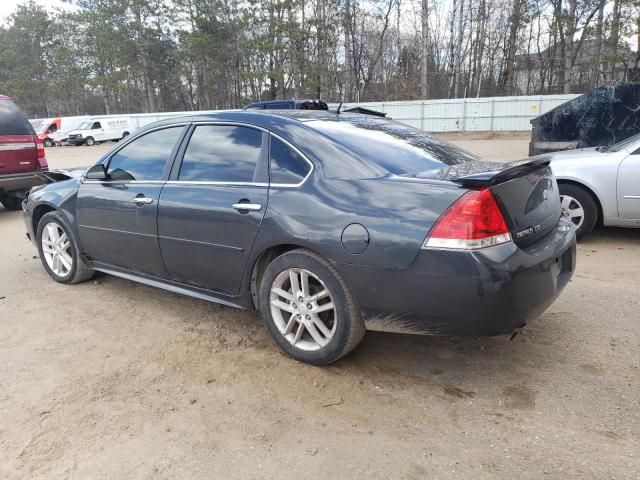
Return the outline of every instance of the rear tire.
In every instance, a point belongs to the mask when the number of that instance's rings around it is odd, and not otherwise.
[[[576,238],[581,239],[595,228],[599,218],[598,207],[592,194],[582,187],[571,184],[559,184],[559,190],[563,211],[568,214],[571,220],[576,227]]]
[[[77,241],[70,226],[64,216],[58,212],[54,211],[43,215],[38,224],[36,236],[39,255],[44,268],[51,278],[57,282],[64,284],[76,284],[91,279],[95,273],[93,269],[80,254]]]
[[[286,253],[276,258],[267,267],[260,282],[259,303],[260,311],[270,333],[282,350],[297,360],[314,365],[327,365],[346,355],[359,344],[365,333],[365,328],[354,298],[346,282],[335,268],[326,260],[314,253],[304,249],[298,249]]]
[[[89,146],[93,146],[95,143],[95,141],[93,137],[87,137],[85,140],[85,145]]]
[[[5,209],[13,211],[16,211],[21,209],[22,202],[20,198],[13,196],[5,196],[0,199],[0,204],[1,202]]]

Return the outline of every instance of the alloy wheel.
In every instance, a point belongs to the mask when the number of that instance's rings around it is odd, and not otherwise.
[[[573,197],[566,195],[560,195],[562,210],[566,213],[574,224],[576,229],[580,229],[584,221],[585,214],[584,209],[581,203]]]
[[[73,258],[71,248],[71,243],[67,235],[59,224],[50,221],[43,229],[41,238],[42,250],[46,263],[54,274],[59,277],[66,277],[71,271],[73,267]]]
[[[270,305],[271,315],[278,330],[289,343],[300,350],[315,351],[322,349],[330,342],[336,332],[337,314],[332,296],[328,288],[315,274],[305,269],[291,268],[280,273],[273,282],[270,293]]]

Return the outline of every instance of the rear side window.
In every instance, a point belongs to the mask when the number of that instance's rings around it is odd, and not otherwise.
[[[307,122],[314,127],[369,161],[376,163],[390,173],[398,175],[416,174],[428,171],[437,170],[469,161],[478,160],[476,156],[450,143],[431,137],[424,132],[400,123],[380,118],[375,118],[360,116],[346,117],[339,122],[318,120]]]
[[[258,163],[262,152],[262,132],[249,127],[222,125],[202,125],[196,127],[191,137],[184,155],[179,175],[179,180],[188,181],[250,183],[254,182]]]
[[[270,148],[270,179],[272,184],[287,184],[296,185],[302,182],[311,169],[309,163],[296,151],[278,138],[272,136]]]
[[[0,135],[33,135],[35,133],[33,128],[22,112],[11,100],[5,99],[0,99]]]
[[[148,181],[161,180],[165,166],[170,157],[176,143],[180,137],[184,127],[177,126],[151,132],[134,140],[112,156],[109,163],[108,172],[110,180],[119,181]]]

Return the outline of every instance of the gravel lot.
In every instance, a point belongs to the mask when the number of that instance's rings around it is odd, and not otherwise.
[[[25,240],[21,213],[0,210],[0,328],[0,479],[71,479],[332,478],[498,478],[640,478],[640,230],[602,229],[579,245],[577,274],[557,303],[516,338],[458,339],[369,333],[355,353],[326,369],[299,364],[280,354],[257,315],[234,310],[106,276],[72,287],[56,284],[45,275],[33,247]],[[527,137],[450,137],[477,153],[516,159],[527,155]],[[47,153],[52,169],[90,164],[110,146],[50,148]]]

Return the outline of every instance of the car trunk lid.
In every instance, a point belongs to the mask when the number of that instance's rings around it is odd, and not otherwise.
[[[473,174],[452,179],[452,181],[469,187],[490,188],[500,206],[512,236],[514,242],[521,247],[528,246],[546,235],[554,229],[562,213],[557,183],[550,167],[548,158],[541,158],[531,161],[524,161],[503,165],[503,169],[498,171],[478,172]]]
[[[552,231],[562,213],[557,183],[549,165],[550,157],[538,157],[534,159],[507,163],[479,161],[466,162],[437,171],[420,173],[417,177],[450,181],[471,189],[491,189],[501,209],[514,242],[521,247],[528,246]]]

